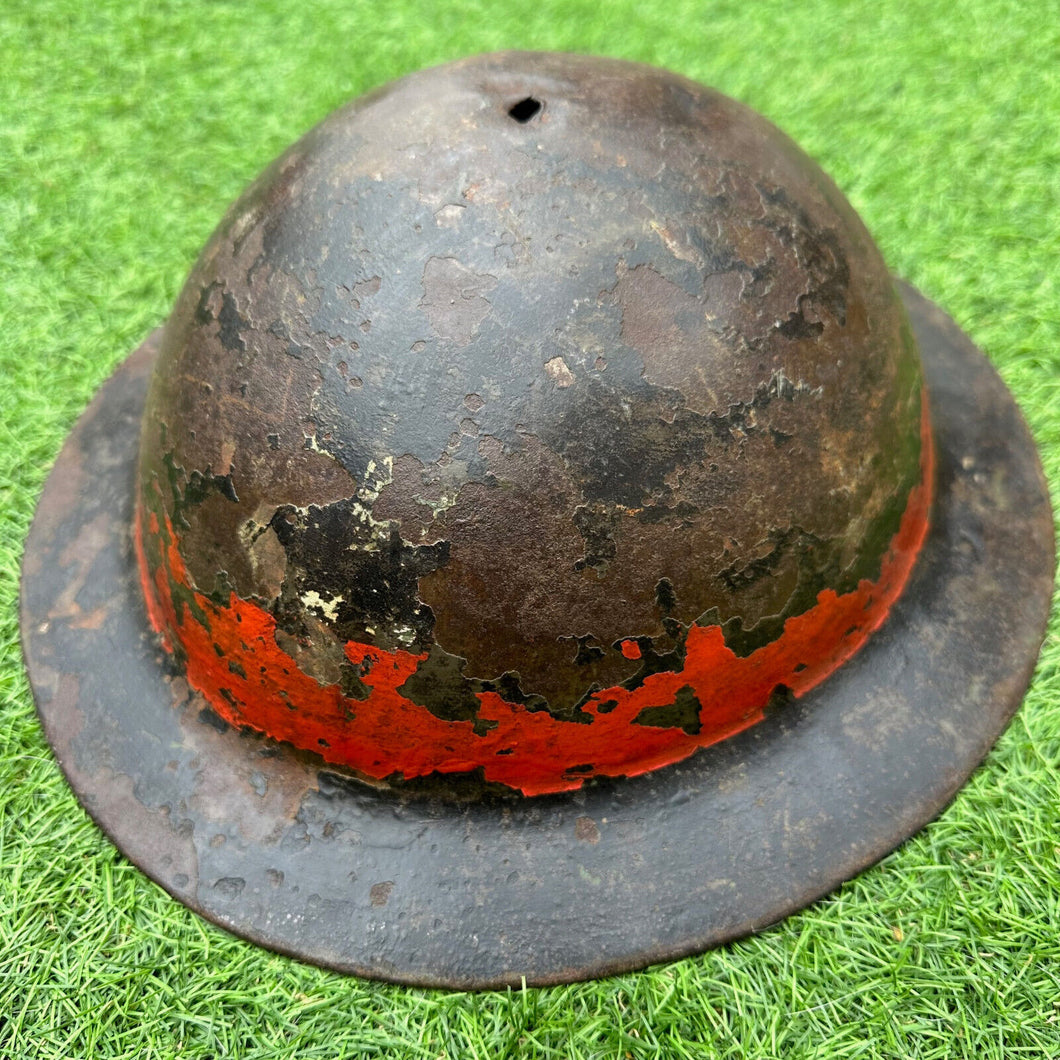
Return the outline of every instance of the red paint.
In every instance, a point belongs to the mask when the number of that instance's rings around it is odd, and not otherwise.
[[[136,544],[149,618],[170,651],[175,638],[186,658],[186,678],[227,722],[249,726],[379,780],[395,773],[411,779],[434,772],[459,773],[481,767],[486,780],[504,784],[530,795],[574,789],[591,775],[635,775],[666,765],[757,723],[776,685],[785,684],[797,697],[819,683],[857,651],[884,619],[905,585],[927,531],[934,482],[934,456],[926,400],[922,417],[921,483],[911,491],[907,507],[875,583],[863,580],[854,591],[838,597],[831,589],[819,594],[815,607],[786,621],[781,637],[742,659],[726,647],[720,626],[690,628],[683,672],[651,674],[637,690],[614,687],[596,693],[583,710],[595,716],[591,724],[565,722],[505,701],[496,693],[479,693],[479,719],[497,723],[484,735],[476,735],[472,721],[443,721],[397,692],[426,656],[349,641],[344,651],[354,665],[368,664],[364,680],[373,690],[364,702],[346,698],[335,685],[323,686],[302,671],[276,643],[274,618],[258,606],[233,595],[223,608],[192,588],[170,524],[163,535],[153,512],[147,529],[162,551],[162,565],[150,572],[144,553],[142,510],[137,512]],[[702,705],[700,733],[635,724],[634,720],[645,708],[670,704],[683,687],[690,686]],[[192,595],[208,622],[203,626],[172,593],[177,584]],[[629,659],[641,656],[636,642],[626,640],[620,650]],[[599,713],[600,703],[616,703],[607,713]],[[247,676],[228,667],[231,659]],[[589,771],[569,772],[591,764]]]

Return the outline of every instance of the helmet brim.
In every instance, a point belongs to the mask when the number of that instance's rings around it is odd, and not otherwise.
[[[1019,705],[1037,658],[1050,605],[1054,564],[1053,524],[1046,486],[1030,433],[1003,381],[952,321],[909,286],[899,285],[920,346],[936,439],[938,484],[929,535],[905,593],[864,648],[823,684],[743,733],[651,775],[596,783],[570,795],[460,802],[374,790],[341,775],[313,756],[223,723],[185,683],[146,621],[130,537],[141,415],[159,332],[120,365],[76,424],[49,477],[28,538],[22,571],[21,614],[23,647],[37,708],[58,761],[86,810],[129,859],[180,901],[211,921],[263,946],[340,971],[412,985],[476,988],[558,983],[621,972],[699,952],[760,929],[803,907],[883,856],[937,815],[978,765]]]

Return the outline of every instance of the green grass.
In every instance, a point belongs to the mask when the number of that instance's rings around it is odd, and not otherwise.
[[[1056,502],[1060,471],[1060,24],[1046,5],[988,0],[968,4],[662,0],[542,0],[532,8],[459,2],[83,0],[7,0],[0,8],[0,847],[0,1057],[461,1057],[1060,1057],[1060,645],[1055,618],[1024,710],[949,811],[878,867],[764,935],[645,973],[561,988],[466,995],[404,989],[344,978],[257,950],[200,921],[125,862],[84,816],[62,780],[36,722],[18,648],[17,571],[33,505],[64,435],[99,383],[148,330],[163,319],[194,256],[230,199],[278,151],[342,100],[405,71],[467,53],[514,45],[600,52],[662,64],[715,85],[767,114],[821,161],[858,207],[892,267],[949,310],[993,359],[1017,395],[1039,441]]]

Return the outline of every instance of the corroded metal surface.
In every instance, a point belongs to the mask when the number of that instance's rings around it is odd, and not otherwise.
[[[480,58],[413,75],[335,113],[280,158],[231,209],[191,275],[168,324],[144,422],[140,532],[150,615],[186,675],[222,718],[285,739],[382,783],[447,774],[536,795],[661,766],[762,720],[770,706],[806,692],[861,646],[902,589],[925,531],[932,477],[917,355],[889,276],[862,224],[826,176],[770,124],[731,100],[676,76],[619,61],[520,54]]]
[[[820,896],[894,847],[940,811],[983,756],[1023,697],[1040,644],[1052,587],[1053,535],[1047,492],[1026,426],[999,378],[949,319],[909,289],[903,290],[922,354],[938,448],[937,492],[930,531],[908,588],[864,649],[821,685],[760,724],[677,765],[624,781],[599,780],[574,793],[523,800],[491,798],[470,805],[370,790],[337,774],[318,758],[225,725],[190,691],[148,629],[130,537],[138,432],[155,340],[126,362],[79,421],[47,482],[27,545],[22,584],[23,643],[35,697],[49,739],[80,800],[125,853],[175,896],[215,922],[260,943],[334,968],[406,983],[468,987],[550,983],[616,972],[688,954],[766,925]]]

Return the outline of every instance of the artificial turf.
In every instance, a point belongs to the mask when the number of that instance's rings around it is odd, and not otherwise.
[[[64,436],[96,387],[148,330],[164,319],[191,262],[227,203],[284,146],[347,97],[414,68],[485,49],[524,47],[597,52],[660,64],[714,85],[770,116],[825,166],[859,209],[892,267],[949,310],[993,360],[1018,398],[1039,442],[1056,504],[1060,472],[1060,25],[1049,5],[983,0],[975,3],[699,2],[545,0],[532,7],[453,2],[94,0],[9,0],[0,7],[0,705],[0,1057],[507,1057],[1037,1057],[1060,1056],[1060,645],[1055,614],[1024,709],[945,815],[872,870],[776,928],[696,958],[622,977],[558,988],[465,995],[406,989],[341,977],[258,950],[201,921],[130,866],[86,818],[64,783],[36,721],[17,642],[17,570],[34,503]]]

